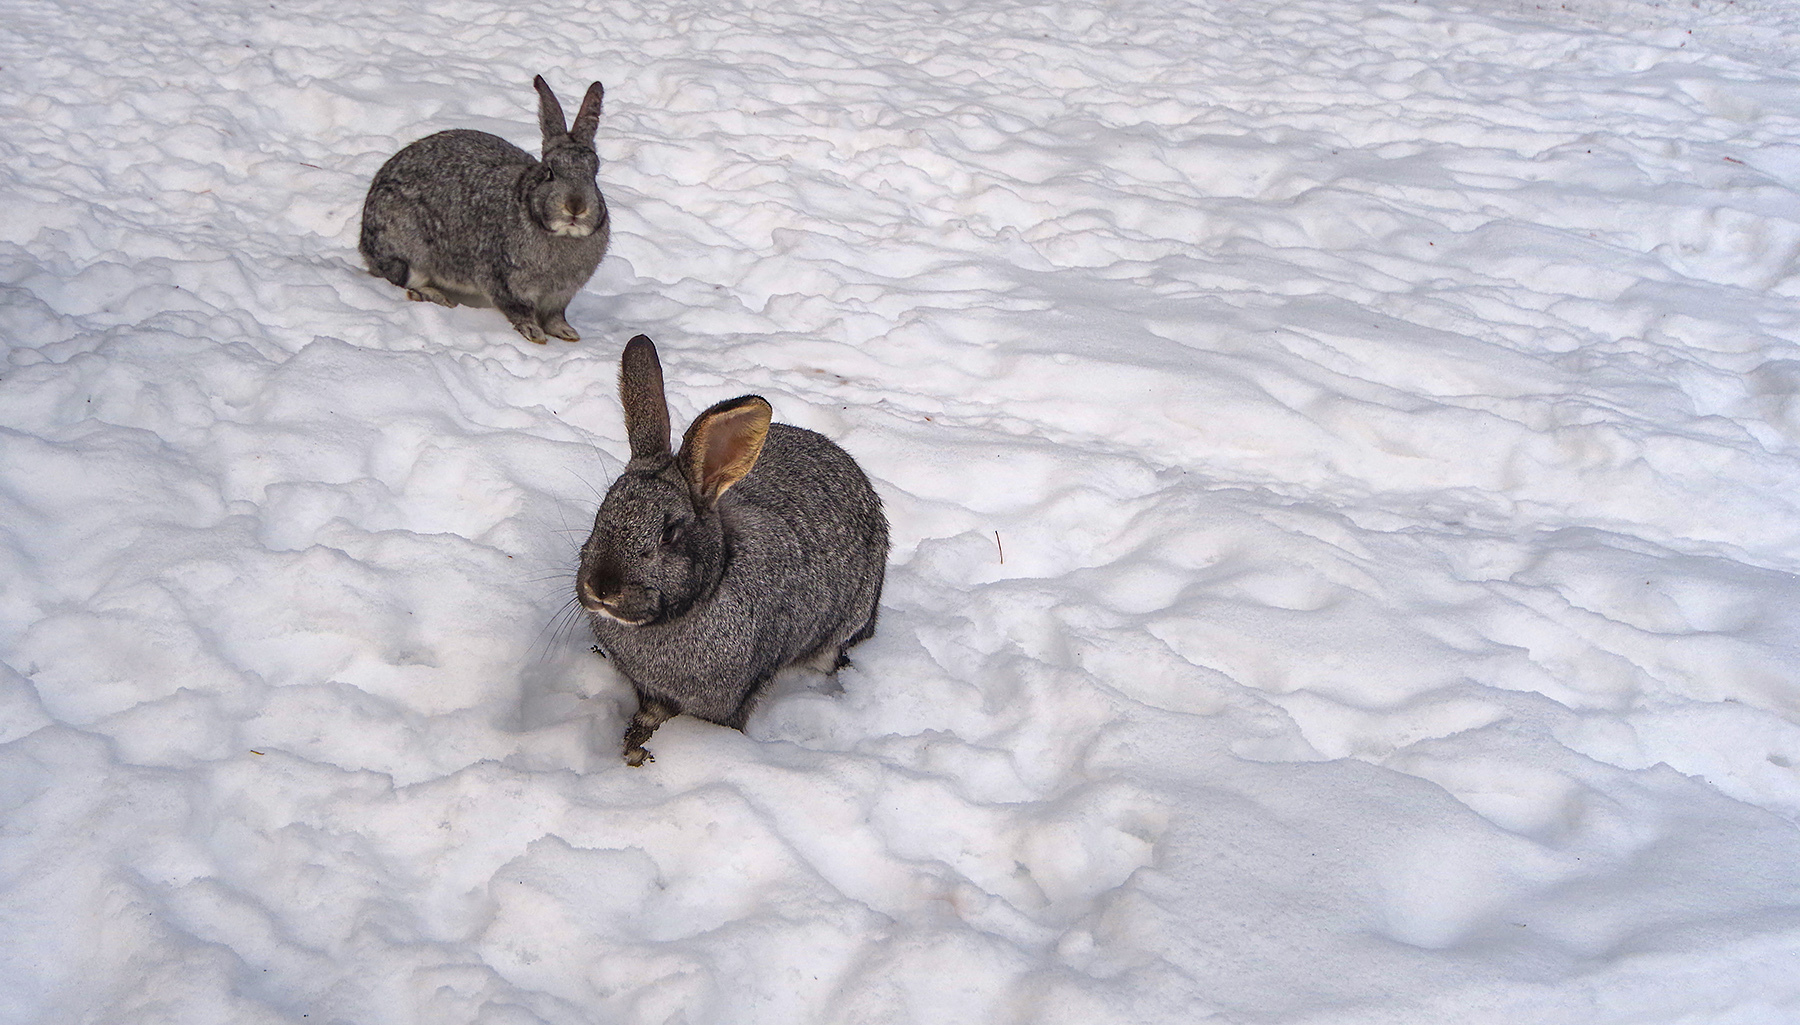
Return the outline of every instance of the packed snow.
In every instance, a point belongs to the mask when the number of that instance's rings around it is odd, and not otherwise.
[[[0,12],[0,1024],[511,1025],[766,1023],[1796,1023],[1800,1006],[1800,8],[1785,0],[1118,0],[1104,4],[904,0],[368,3],[12,0]],[[848,449],[877,485],[895,534],[879,628],[835,682],[803,669],[779,677],[743,734],[683,716],[661,727],[644,768],[619,758],[633,692],[595,653],[571,594],[577,549],[627,449],[616,387],[619,349],[641,331],[661,348],[674,423],[745,392]],[[537,151],[533,74],[566,96],[606,83],[598,140],[613,249],[568,312],[582,342],[527,343],[495,311],[409,303],[356,256],[360,206],[371,175],[400,145],[445,128],[483,129]]]

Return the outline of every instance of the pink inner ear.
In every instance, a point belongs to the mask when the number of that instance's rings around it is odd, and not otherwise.
[[[720,415],[706,433],[704,458],[705,476],[709,490],[717,487],[721,477],[729,473],[737,462],[743,458],[750,434],[744,428],[746,411],[740,410]]]
[[[724,471],[728,469],[742,445],[740,432],[734,431],[729,423],[714,425],[706,434],[705,475],[709,489],[717,486],[718,481]]]
[[[766,432],[766,406],[755,404],[716,414],[701,434],[701,467],[702,487],[709,496],[715,498],[751,471],[760,452]]]

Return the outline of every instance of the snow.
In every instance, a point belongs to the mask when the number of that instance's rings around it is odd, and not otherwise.
[[[1780,0],[1005,2],[346,4],[16,2],[0,20],[0,1023],[572,1025],[576,1023],[1789,1023],[1800,1018],[1800,10]],[[570,601],[576,550],[626,449],[615,384],[618,350],[638,331],[659,343],[675,423],[747,391],[853,452],[883,495],[896,538],[879,629],[839,679],[784,675],[742,734],[684,717],[665,724],[643,769],[618,758],[632,692],[593,654]],[[399,145],[444,128],[481,128],[536,150],[532,74],[569,96],[602,79],[601,184],[613,210],[614,249],[569,311],[582,343],[527,344],[493,311],[415,305],[361,268],[354,245],[367,180]]]

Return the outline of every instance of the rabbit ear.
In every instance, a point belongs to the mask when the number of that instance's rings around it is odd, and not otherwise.
[[[679,460],[694,495],[707,506],[714,505],[723,493],[751,471],[761,453],[773,413],[770,406],[762,397],[752,395],[721,402],[700,415],[690,427],[685,436]]]
[[[543,77],[539,75],[534,77],[534,85],[540,97],[539,117],[544,147],[548,149],[554,142],[560,142],[567,134],[567,127],[561,105]]]
[[[667,455],[669,451],[669,424],[662,373],[654,343],[641,333],[628,342],[620,360],[620,391],[632,459]]]
[[[603,85],[597,81],[590,85],[569,132],[570,138],[579,145],[591,148],[594,142],[598,119],[601,112],[603,96]]]

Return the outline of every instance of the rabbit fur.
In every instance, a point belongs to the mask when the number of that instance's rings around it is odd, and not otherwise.
[[[529,340],[544,344],[549,336],[578,341],[564,314],[571,299],[591,276],[609,246],[609,212],[595,181],[599,164],[593,142],[604,93],[600,82],[591,83],[571,128],[566,126],[561,105],[541,75],[533,80],[539,96],[542,161],[491,133],[460,129],[436,133],[402,148],[376,172],[365,200],[359,249],[371,273],[405,289],[409,299],[446,305],[494,306]]]
[[[624,733],[624,758],[635,767],[651,757],[642,745],[661,723],[681,712],[741,730],[760,691],[778,671],[803,660],[828,674],[849,663],[844,651],[873,634],[889,545],[887,522],[874,489],[850,455],[819,433],[771,421],[770,404],[755,395],[720,402],[696,417],[677,452],[671,452],[661,369],[652,340],[641,335],[632,338],[621,357],[620,386],[631,459],[605,497],[581,554],[576,590],[600,648],[635,688],[640,706]]]

